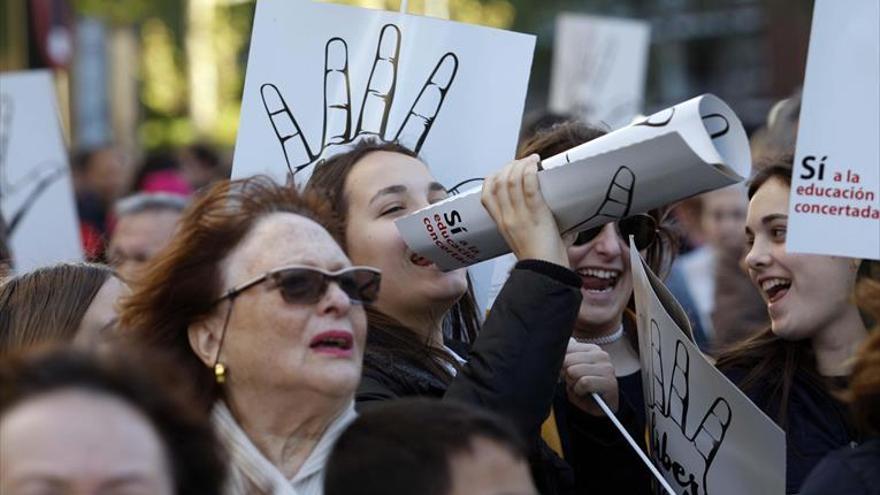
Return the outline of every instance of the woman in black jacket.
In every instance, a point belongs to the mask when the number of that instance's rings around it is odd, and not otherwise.
[[[644,448],[646,426],[638,346],[627,239],[630,233],[635,236],[636,244],[654,272],[662,276],[669,270],[676,245],[675,238],[665,221],[667,212],[665,208],[638,215],[583,232],[569,240],[568,255],[570,266],[577,272],[583,298],[563,367],[563,377],[554,400],[554,418],[565,461],[574,469],[578,493],[650,493],[652,474],[592,398],[592,393],[599,393],[631,435]],[[544,159],[605,135],[604,131],[572,121],[558,124],[535,135],[521,144],[519,156],[538,154]]]
[[[750,277],[761,293],[767,305],[772,327],[719,355],[716,365],[766,413],[785,429],[787,442],[786,493],[798,493],[808,472],[827,454],[857,439],[846,408],[835,397],[835,391],[845,388],[851,371],[851,356],[867,336],[866,328],[852,297],[862,260],[831,256],[787,253],[785,246],[791,177],[791,160],[776,160],[759,168],[749,187],[749,205],[746,227],[749,251],[745,259]]]
[[[542,199],[537,180],[537,157],[516,161],[485,181],[482,201],[519,260],[481,331],[465,269],[445,273],[407,248],[393,223],[396,219],[447,197],[447,193],[413,152],[397,144],[365,140],[346,153],[332,157],[316,169],[307,187],[323,191],[344,225],[346,252],[354,262],[379,267],[383,272],[383,282],[377,302],[368,313],[369,330],[362,382],[356,395],[359,409],[373,402],[414,395],[456,400],[484,407],[509,418],[533,446],[531,458],[536,484],[543,493],[571,493],[571,477],[540,443],[539,429],[548,414],[565,349],[581,301],[579,277],[569,269],[566,251],[553,216]]]

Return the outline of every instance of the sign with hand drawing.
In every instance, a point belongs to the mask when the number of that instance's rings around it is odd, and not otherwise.
[[[614,130],[628,124],[642,111],[650,41],[650,24],[645,21],[567,13],[559,16],[556,22],[549,104],[552,111],[577,115],[586,122],[604,123]]]
[[[532,36],[418,16],[298,0],[262,0],[257,4],[233,166],[233,177],[265,173],[283,181],[292,177],[297,184],[304,185],[315,165],[364,137],[398,142],[418,152],[440,182],[450,189],[463,182],[481,178],[514,157],[535,41]]]
[[[662,283],[644,263],[637,250],[631,246],[630,255],[637,312],[639,347],[651,456],[655,464],[668,482],[681,495],[698,495],[785,494],[785,473],[786,445],[784,432],[707,360],[683,330],[689,324],[685,313]]]
[[[49,263],[82,259],[82,253],[76,211],[65,146],[61,133],[53,84],[49,71],[0,73],[0,228],[4,228],[4,236],[11,251],[14,268],[18,271],[26,271]]]

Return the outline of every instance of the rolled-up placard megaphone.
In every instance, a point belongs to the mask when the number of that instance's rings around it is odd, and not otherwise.
[[[538,176],[543,195],[563,233],[578,232],[741,181],[750,173],[751,163],[748,139],[739,119],[723,101],[712,95],[702,95],[661,111],[628,126],[544,160]],[[477,187],[420,210],[395,222],[410,250],[432,261],[443,271],[460,268],[510,252],[509,248],[480,200],[480,188]]]

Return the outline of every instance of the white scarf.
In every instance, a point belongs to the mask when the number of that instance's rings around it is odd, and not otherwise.
[[[292,479],[287,479],[259,450],[251,441],[236,421],[224,401],[218,401],[212,410],[212,420],[217,433],[227,450],[230,462],[230,473],[225,491],[226,495],[248,495],[252,493],[248,486],[256,488],[262,495],[323,495],[324,468],[335,441],[356,417],[353,402],[331,423],[302,466]]]

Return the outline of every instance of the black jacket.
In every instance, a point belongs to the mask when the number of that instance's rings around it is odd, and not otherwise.
[[[429,396],[473,404],[495,412],[511,421],[533,448],[529,458],[537,486],[544,494],[571,493],[573,480],[567,466],[540,441],[540,427],[548,415],[568,342],[581,304],[580,279],[574,272],[555,264],[536,260],[525,260],[516,264],[495,303],[467,357],[467,362],[448,386],[439,378],[414,363],[398,362],[386,354],[370,352],[370,344],[368,339],[362,379],[356,397],[358,409],[368,407],[370,402],[409,396]]]
[[[833,452],[824,458],[811,472],[803,484],[800,495],[823,495],[832,493],[850,495],[880,495],[880,437],[875,437],[854,448],[844,448]]]
[[[566,462],[574,469],[577,493],[601,494],[650,494],[653,477],[650,471],[611,421],[604,416],[598,417],[584,412],[568,401],[564,386],[557,389],[554,411]],[[646,426],[641,376],[640,370],[632,374],[618,378],[619,396],[619,406],[615,415],[634,440],[645,450]]]
[[[806,477],[821,459],[833,451],[846,446],[858,439],[846,407],[829,393],[818,386],[796,376],[792,384],[789,397],[787,414],[783,422],[779,421],[779,398],[759,386],[743,392],[766,414],[784,428],[786,433],[786,493],[798,493]],[[745,370],[739,369],[721,370],[732,382],[738,385],[746,375]],[[836,386],[842,388],[846,385],[841,381]]]

